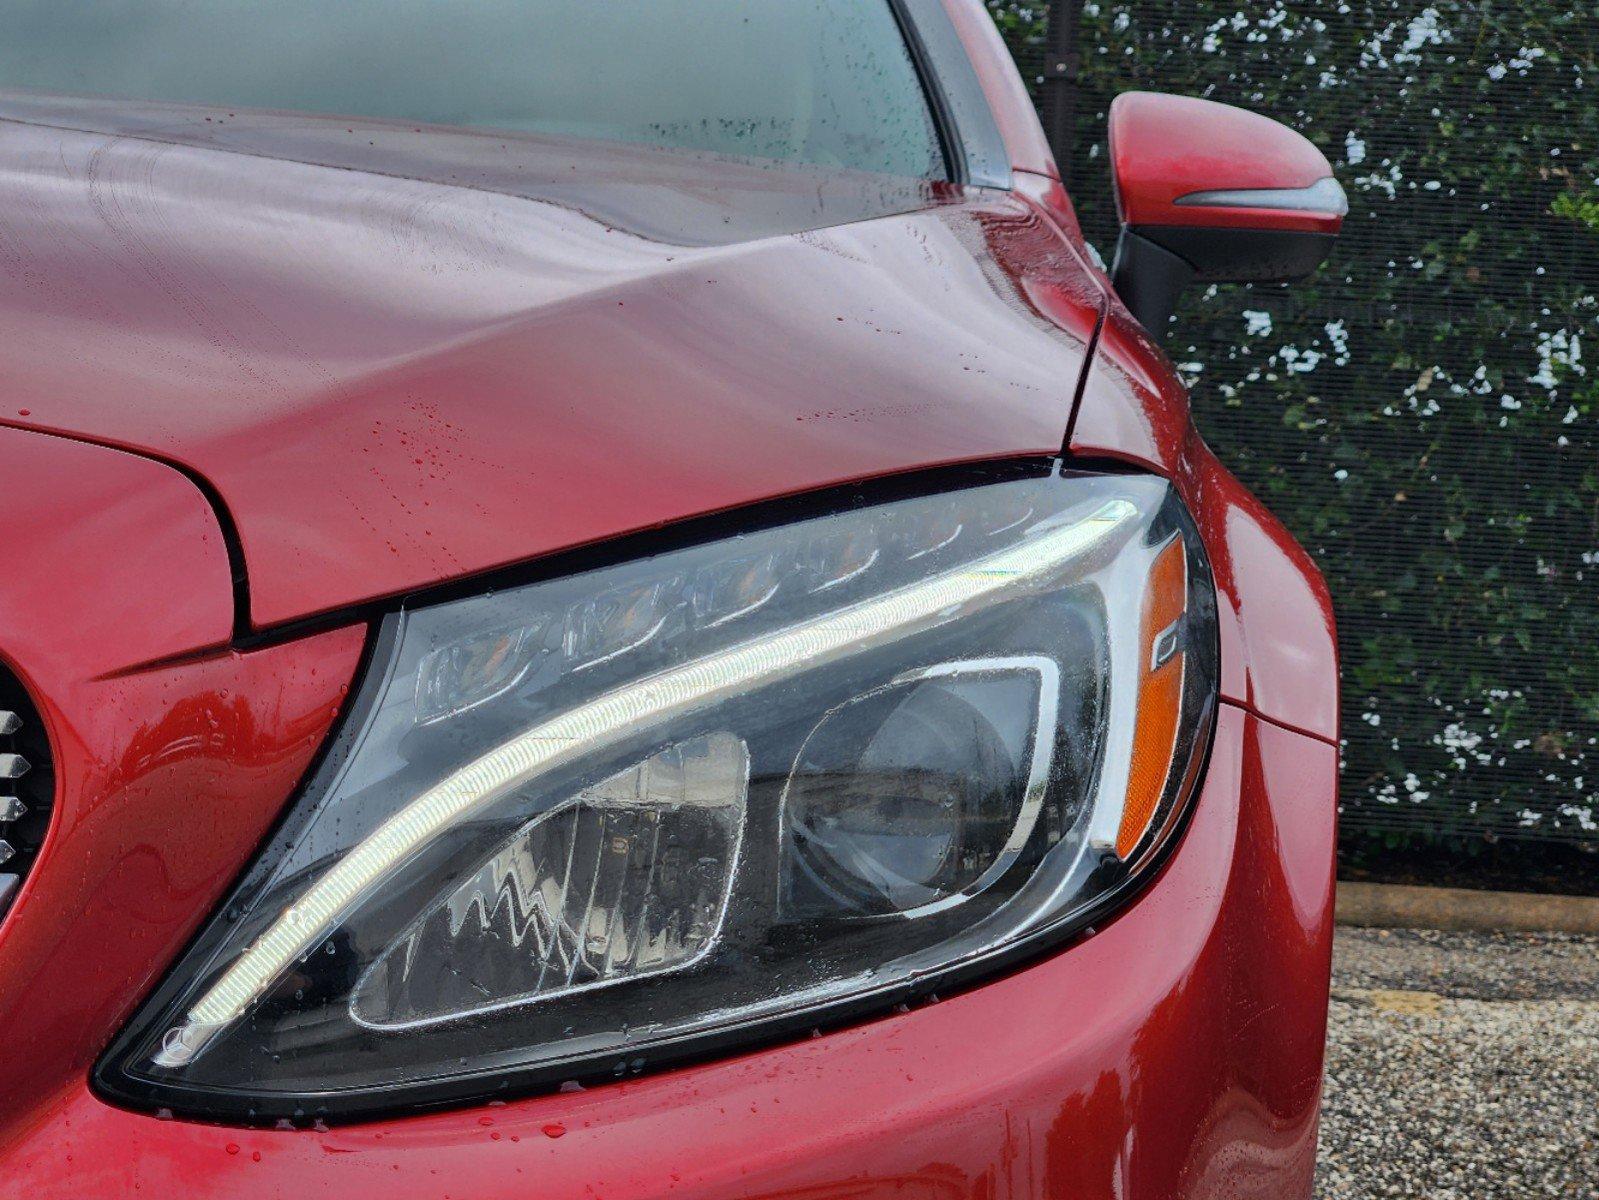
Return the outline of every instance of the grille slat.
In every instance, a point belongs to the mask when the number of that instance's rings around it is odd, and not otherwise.
[[[8,909],[39,852],[47,832],[54,791],[54,773],[44,725],[20,681],[0,667],[0,779],[5,781],[5,794],[0,795],[0,915]]]

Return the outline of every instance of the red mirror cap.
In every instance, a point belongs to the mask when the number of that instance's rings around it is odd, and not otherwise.
[[[1123,225],[1234,228],[1337,234],[1348,204],[1325,156],[1305,137],[1277,121],[1242,109],[1202,99],[1146,92],[1127,92],[1115,98],[1109,113],[1109,143],[1119,211]]]

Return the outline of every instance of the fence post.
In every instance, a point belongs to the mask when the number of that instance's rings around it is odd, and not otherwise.
[[[1067,172],[1075,137],[1076,85],[1079,73],[1078,27],[1082,0],[1050,0],[1046,51],[1040,88],[1045,131],[1063,178]]]

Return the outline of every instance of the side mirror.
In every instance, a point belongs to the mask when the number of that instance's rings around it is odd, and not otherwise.
[[[1174,310],[1180,290],[1192,282],[1288,282],[1311,274],[1324,260],[1347,212],[1347,200],[1325,156],[1305,137],[1272,119],[1204,99],[1131,91],[1115,98],[1109,113],[1109,144],[1121,230],[1112,271],[1113,287],[1136,318],[1157,336]]]

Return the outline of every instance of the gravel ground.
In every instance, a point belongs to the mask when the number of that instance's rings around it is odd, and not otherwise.
[[[1403,1197],[1412,1200],[1599,1200],[1599,939],[1562,935],[1484,934],[1340,928],[1336,942],[1319,1183],[1321,1200]]]

